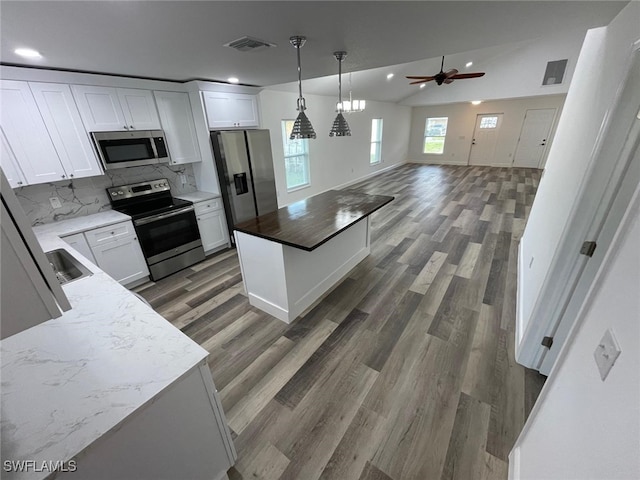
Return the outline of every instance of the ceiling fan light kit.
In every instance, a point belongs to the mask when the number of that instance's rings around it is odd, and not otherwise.
[[[406,78],[414,81],[410,82],[410,85],[421,84],[434,80],[439,85],[453,83],[454,80],[474,78],[478,78],[484,76],[486,72],[464,73],[458,73],[458,69],[451,69],[446,72],[443,71],[445,57],[443,55],[440,72],[432,76],[406,76]]]
[[[351,136],[350,128],[342,113],[343,104],[341,94],[341,69],[342,63],[347,54],[343,51],[337,51],[333,53],[338,63],[338,81],[339,91],[337,107],[338,112],[331,129],[329,135],[331,137]]]
[[[306,103],[302,93],[301,69],[300,50],[306,41],[306,37],[302,36],[290,36],[290,42],[297,51],[298,87],[299,85],[299,97],[297,100],[297,109],[299,113],[294,123],[290,137],[290,140],[301,139],[316,139],[316,134],[310,121],[304,112],[306,109]]]

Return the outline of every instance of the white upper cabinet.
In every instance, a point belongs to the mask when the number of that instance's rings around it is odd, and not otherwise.
[[[213,129],[241,127],[255,127],[259,126],[258,110],[256,97],[253,95],[213,92],[202,92],[209,127]]]
[[[164,131],[171,160],[171,164],[178,164],[200,162],[201,156],[196,131],[192,108],[188,93],[180,92],[156,91],[154,93],[162,127]]]
[[[110,131],[127,130],[128,126],[121,107],[116,88],[95,86],[77,85],[71,85],[73,94],[86,128],[87,132],[100,131]]]
[[[69,86],[65,84],[51,83],[34,83],[30,82],[29,85],[64,169],[68,177],[73,178],[96,176],[103,173],[89,137],[83,125]]]
[[[153,94],[150,90],[134,89],[126,89],[118,88],[117,92],[127,125],[129,129],[144,130],[156,130],[161,128],[160,120],[155,105]]]
[[[2,108],[0,112],[0,124],[17,162],[24,175],[26,182],[30,184],[52,182],[67,178],[55,148],[27,82],[18,81],[2,80],[0,84],[2,92]]]
[[[145,130],[160,129],[160,123],[151,91],[139,89],[125,89],[99,86],[79,85],[72,85],[73,94],[88,132],[101,131],[118,131],[134,129]]]
[[[3,132],[0,129],[0,160],[2,169],[11,187],[14,188],[26,185],[26,180],[8,144]]]

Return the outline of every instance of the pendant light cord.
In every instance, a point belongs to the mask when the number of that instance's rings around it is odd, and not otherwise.
[[[341,72],[342,58],[340,58],[339,61],[339,102],[342,106],[342,100],[341,89],[342,85],[341,80]]]
[[[299,99],[302,99],[302,93],[301,72],[301,65],[300,50],[300,46],[296,46],[297,54],[297,64],[298,64],[297,68],[298,74],[299,94]]]

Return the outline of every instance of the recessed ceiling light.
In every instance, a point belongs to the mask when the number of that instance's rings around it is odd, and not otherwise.
[[[42,56],[38,51],[28,48],[18,48],[13,51],[18,55],[27,58],[41,58]]]
[[[472,103],[470,104],[474,105],[478,105],[482,103],[482,101],[480,100],[475,100],[470,102]]]
[[[236,77],[230,77],[227,79],[229,83],[231,83],[235,84],[239,83],[239,79]]]
[[[465,66],[467,68],[471,67],[473,64],[473,62],[469,61],[471,62],[467,62]]]
[[[389,73],[389,75],[388,73],[386,77],[387,79],[388,80],[389,80],[394,77],[394,74],[393,73]]]
[[[427,87],[426,86],[426,84],[424,83],[420,85],[420,89]]]

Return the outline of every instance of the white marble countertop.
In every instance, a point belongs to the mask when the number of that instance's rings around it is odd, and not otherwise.
[[[197,192],[178,194],[175,197],[186,200],[196,203],[199,202],[213,199],[220,198],[219,194],[212,193],[199,191],[195,191]]]
[[[117,212],[105,212],[99,214],[47,225],[34,229],[43,249],[65,248],[90,269],[94,275],[63,285],[63,289],[73,308],[61,316],[7,338],[1,341],[2,460],[69,461],[87,449],[99,438],[118,427],[170,385],[203,361],[208,353],[131,293],[64,242],[58,236],[106,224],[97,222],[100,215],[109,225],[129,218]],[[49,471],[17,473],[3,472],[2,478],[31,479],[47,478]]]
[[[106,210],[106,211],[84,216],[59,221],[37,226],[33,228],[36,236],[40,238],[46,236],[53,235],[57,236],[70,235],[93,229],[126,221],[131,220],[130,216],[114,210]]]

